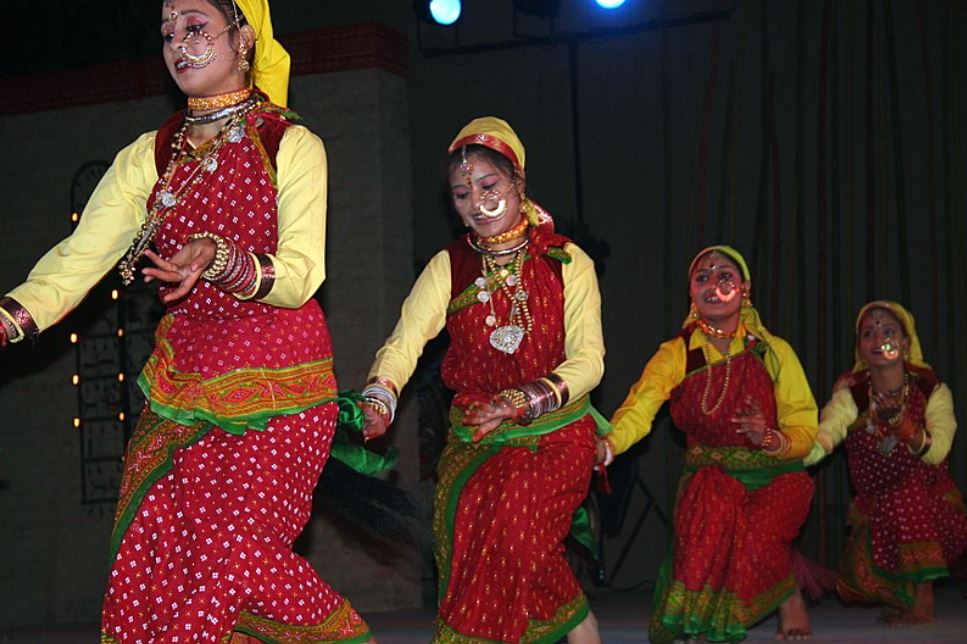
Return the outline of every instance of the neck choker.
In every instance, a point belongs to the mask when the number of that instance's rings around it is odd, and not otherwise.
[[[500,257],[510,255],[515,253],[528,245],[530,239],[525,236],[521,242],[512,247],[506,249],[494,250],[488,248],[480,245],[479,240],[473,235],[467,235],[469,245],[477,252],[481,254],[493,257]]]
[[[194,111],[200,111],[215,110],[230,106],[236,105],[240,103],[251,96],[253,91],[250,87],[245,89],[228,92],[205,97],[189,97],[187,103],[189,110]]]
[[[479,245],[486,247],[504,243],[519,238],[525,234],[529,223],[526,218],[522,217],[521,221],[516,225],[510,229],[500,234],[488,237],[479,237],[477,241]]]
[[[234,104],[212,112],[196,116],[186,112],[184,119],[188,125],[202,125],[214,122],[249,110],[255,106],[258,102],[258,96],[251,96],[240,103]]]
[[[713,326],[701,318],[700,317],[696,319],[696,323],[699,329],[708,337],[721,339],[726,338],[730,339],[735,337],[737,329],[730,332],[724,331]]]

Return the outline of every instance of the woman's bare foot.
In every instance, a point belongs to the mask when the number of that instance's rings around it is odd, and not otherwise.
[[[601,640],[598,628],[598,622],[590,610],[584,620],[568,633],[566,638],[568,644],[601,644]]]
[[[804,600],[801,591],[797,588],[795,592],[779,606],[778,614],[778,629],[776,635],[776,640],[803,640],[812,638],[812,631]]]
[[[928,581],[917,584],[915,594],[915,602],[913,607],[908,611],[889,610],[882,616],[882,621],[889,626],[907,626],[931,623],[935,620],[935,604],[932,581]]]

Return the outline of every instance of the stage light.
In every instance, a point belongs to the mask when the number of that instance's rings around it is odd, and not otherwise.
[[[599,7],[610,10],[618,8],[624,4],[626,0],[595,0]]]
[[[441,25],[447,26],[453,24],[460,18],[462,6],[460,0],[431,0],[428,5],[430,14],[434,21]]]

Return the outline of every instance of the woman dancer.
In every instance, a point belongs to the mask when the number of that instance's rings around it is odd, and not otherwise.
[[[127,450],[112,543],[113,562],[102,612],[102,642],[220,642],[247,634],[264,641],[364,642],[371,639],[365,622],[290,547],[310,516],[312,491],[329,454],[337,414],[330,340],[323,312],[311,297],[323,280],[326,201],[326,159],[322,143],[285,110],[289,57],[273,37],[267,0],[169,0],[161,6],[162,55],[169,71],[188,101],[188,108],[122,150],[93,194],[75,232],[41,259],[25,281],[0,302],[1,340],[17,341],[36,334],[60,320],[119,259],[123,282],[133,281],[143,255],[155,265],[141,270],[145,280],[158,282],[167,313],[157,328],[155,349],[138,381],[148,401]]]
[[[587,398],[602,376],[604,352],[600,322],[600,300],[593,264],[584,252],[565,237],[555,234],[550,216],[524,193],[525,150],[508,123],[488,116],[465,125],[449,147],[449,184],[453,207],[470,231],[431,259],[404,303],[400,320],[372,365],[366,395],[367,437],[381,435],[393,420],[398,390],[408,381],[425,344],[446,327],[451,341],[441,368],[444,384],[456,391],[451,411],[452,428],[440,462],[434,522],[435,552],[439,574],[439,609],[433,642],[554,642],[565,636],[572,643],[599,642],[596,624],[585,597],[564,558],[562,545],[573,515],[586,494],[591,470],[596,460],[595,425]]]
[[[809,451],[816,431],[816,405],[801,366],[790,345],[766,330],[750,300],[751,276],[742,255],[729,246],[713,246],[700,251],[688,268],[691,309],[679,335],[661,345],[613,418],[614,431],[602,440],[615,455],[650,433],[654,416],[663,403],[669,400],[672,420],[686,434],[685,472],[680,481],[675,510],[673,539],[656,587],[650,627],[651,641],[662,642],[702,637],[710,641],[739,641],[746,636],[747,628],[779,608],[779,639],[801,639],[811,637],[810,622],[793,572],[790,543],[807,517],[814,485],[799,460]]]
[[[861,308],[856,321],[855,365],[840,377],[822,413],[816,443],[806,462],[811,465],[825,457],[841,442],[845,444],[851,483],[855,491],[849,512],[850,536],[839,564],[837,591],[846,602],[879,603],[888,607],[883,620],[892,625],[927,623],[934,620],[933,580],[946,576],[967,550],[967,519],[963,499],[948,472],[948,456],[956,429],[951,391],[924,361],[912,314],[896,302],[874,301]]]

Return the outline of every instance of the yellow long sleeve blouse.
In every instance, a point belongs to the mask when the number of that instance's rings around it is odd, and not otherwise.
[[[834,389],[833,395],[820,414],[819,429],[814,446],[804,461],[806,465],[812,465],[820,461],[833,451],[837,445],[845,439],[849,428],[859,418],[859,411],[848,386],[841,380]],[[940,383],[931,393],[927,400],[925,415],[926,430],[930,435],[932,444],[921,458],[925,463],[933,465],[941,463],[949,454],[957,427],[954,411],[952,393],[945,383]]]
[[[688,350],[704,347],[713,364],[725,358],[699,330],[691,334],[687,348],[684,341],[677,337],[661,344],[657,352],[647,363],[640,378],[631,388],[625,400],[612,417],[613,430],[608,438],[616,455],[622,453],[651,432],[653,420],[660,407],[670,398],[672,392],[685,378]],[[789,344],[780,338],[773,337],[769,342],[769,348],[764,357],[765,366],[775,385],[778,427],[790,441],[790,447],[782,456],[787,459],[802,458],[811,449],[817,430],[817,406],[804,372],[797,356]],[[728,351],[734,355],[742,351],[745,328],[741,323]]]
[[[591,391],[600,382],[604,368],[603,360],[605,351],[600,318],[601,301],[593,261],[575,244],[567,244],[565,248],[573,261],[561,265],[564,285],[565,361],[553,370],[567,383],[571,401]],[[368,376],[389,378],[400,390],[410,378],[426,343],[438,335],[445,325],[447,307],[450,301],[451,281],[449,253],[444,249],[431,258],[403,303],[400,317],[391,335],[378,351]]]
[[[147,216],[146,202],[158,177],[154,159],[155,132],[148,132],[121,150],[91,196],[74,232],[44,255],[31,271],[26,280],[7,294],[25,308],[39,332],[49,328],[73,309],[124,254]],[[314,294],[325,278],[325,232],[327,205],[327,159],[322,141],[302,125],[290,125],[285,131],[276,156],[278,184],[278,252],[271,257],[275,270],[275,282],[268,294],[258,301],[279,307],[298,308]],[[24,330],[10,311],[0,307],[0,312],[17,332],[10,340],[15,342],[24,339]]]

